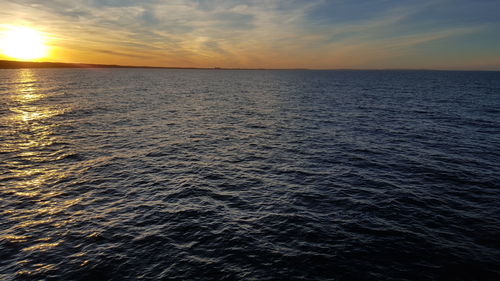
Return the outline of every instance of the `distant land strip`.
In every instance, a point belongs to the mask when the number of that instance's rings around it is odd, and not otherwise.
[[[195,67],[167,67],[145,66],[134,66],[118,65],[96,64],[72,63],[46,62],[40,62],[18,61],[0,60],[0,69],[12,69],[35,68],[138,68],[161,69],[207,69],[214,70],[212,69],[231,70],[285,70],[283,69],[278,69],[256,68],[225,68],[215,67],[211,68]],[[285,69],[288,70],[309,70],[304,68],[295,68],[293,69]]]
[[[0,60],[0,69],[11,69],[34,68],[147,68],[170,69],[205,69],[203,68],[181,67],[165,67],[143,66],[129,66],[117,65],[95,64],[71,63],[47,62],[36,62],[20,61],[16,61]]]

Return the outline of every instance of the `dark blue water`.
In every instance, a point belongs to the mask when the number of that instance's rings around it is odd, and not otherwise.
[[[101,70],[0,70],[0,280],[500,280],[500,72],[364,71],[250,71],[113,69]]]

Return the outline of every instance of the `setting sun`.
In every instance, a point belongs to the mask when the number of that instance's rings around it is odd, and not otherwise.
[[[33,29],[24,27],[11,27],[2,34],[0,40],[1,44],[0,45],[2,53],[7,56],[15,59],[24,60],[31,60],[46,57],[48,52],[48,47],[45,45],[44,38],[41,33]]]

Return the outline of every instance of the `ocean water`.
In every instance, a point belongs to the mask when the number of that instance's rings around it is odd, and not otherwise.
[[[0,280],[500,280],[500,72],[390,71],[266,71],[121,69],[24,69],[0,71]]]

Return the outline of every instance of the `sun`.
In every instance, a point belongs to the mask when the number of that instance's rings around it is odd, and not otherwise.
[[[23,27],[10,27],[4,31],[3,36],[0,37],[0,48],[3,54],[14,59],[25,60],[33,60],[45,57],[48,53],[48,47],[46,46],[44,38],[41,33],[34,29]]]

